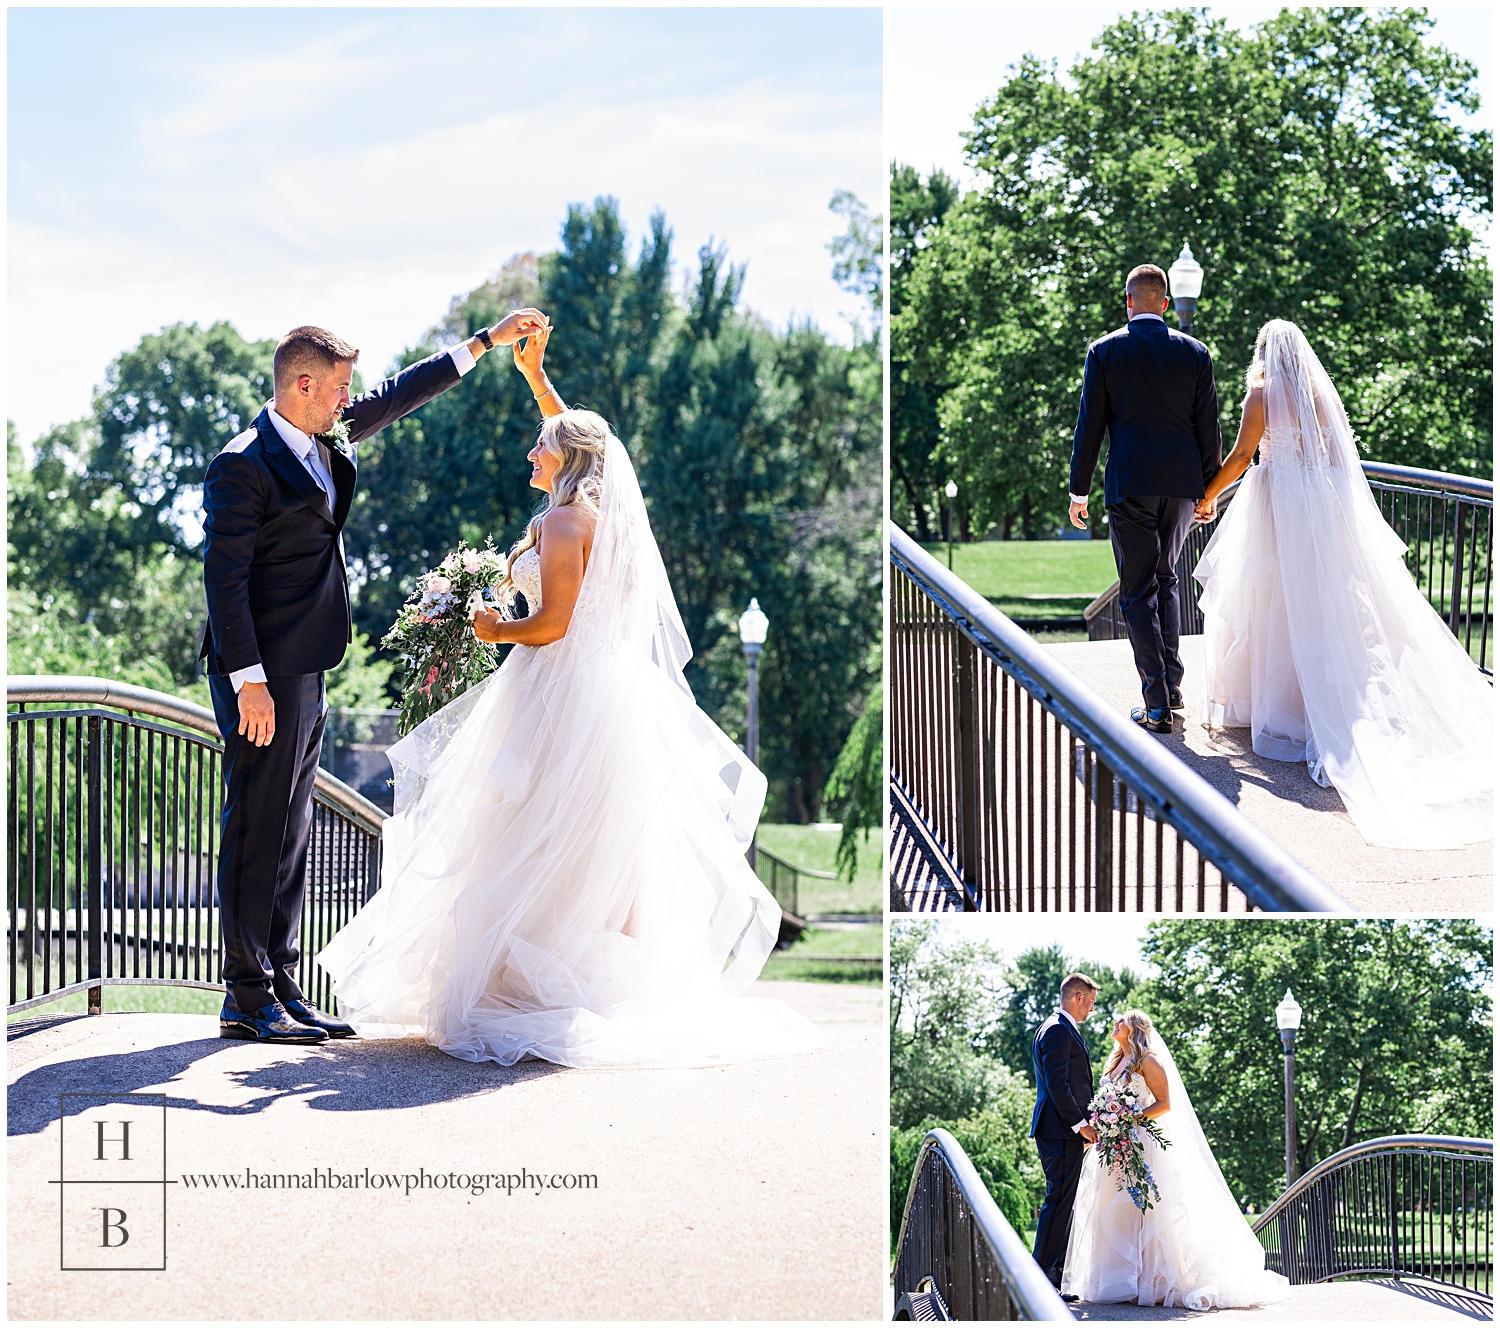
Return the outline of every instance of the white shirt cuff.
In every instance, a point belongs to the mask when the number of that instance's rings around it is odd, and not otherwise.
[[[1081,1132],[1081,1130],[1087,1122],[1086,1119],[1085,1121],[1081,1121],[1073,1126],[1072,1129],[1075,1133]]]
[[[1088,499],[1086,495],[1081,496],[1070,492],[1069,497],[1071,503],[1075,503],[1087,505]]]
[[[231,672],[229,676],[235,692],[237,695],[246,682],[265,683],[267,679],[263,665],[258,663],[245,669]]]
[[[467,343],[462,343],[450,349],[449,354],[460,376],[464,376],[475,367],[476,361],[472,353],[469,349]]]

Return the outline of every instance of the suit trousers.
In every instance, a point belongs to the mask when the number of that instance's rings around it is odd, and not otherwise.
[[[1194,499],[1172,497],[1129,497],[1108,506],[1109,528],[1120,583],[1119,602],[1140,677],[1145,707],[1155,709],[1169,707],[1169,687],[1179,687],[1185,671],[1179,653],[1180,627],[1180,595],[1175,565],[1192,526]]]
[[[1044,1202],[1039,1216],[1034,1255],[1036,1261],[1054,1285],[1059,1285],[1070,1236],[1074,1204],[1085,1155],[1085,1142],[1078,1133],[1071,1131],[1064,1137],[1036,1137],[1034,1141],[1043,1167],[1046,1183]]]
[[[275,732],[270,744],[259,748],[239,733],[238,697],[228,676],[209,676],[214,712],[225,746],[223,767],[225,788],[217,887],[223,944],[223,977],[235,1006],[245,1014],[271,1002],[303,997],[295,975],[300,956],[297,939],[304,894],[315,780],[325,721],[322,673],[270,677],[266,682],[275,706]]]

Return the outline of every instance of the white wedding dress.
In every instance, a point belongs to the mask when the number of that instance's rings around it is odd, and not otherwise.
[[[1061,1289],[1091,1303],[1135,1303],[1202,1310],[1241,1307],[1284,1300],[1292,1294],[1287,1278],[1264,1267],[1264,1251],[1230,1192],[1204,1136],[1175,1065],[1158,1035],[1153,1034],[1151,1050],[1167,1071],[1171,1110],[1156,1119],[1170,1145],[1165,1150],[1148,1135],[1143,1136],[1144,1155],[1160,1190],[1160,1200],[1142,1213],[1099,1161],[1093,1146],[1084,1153]],[[1131,1084],[1147,1106],[1155,1101],[1141,1074],[1130,1075]]]
[[[396,773],[396,814],[385,823],[380,889],[316,957],[333,979],[341,1011],[363,1037],[421,1036],[455,1057],[511,1064],[527,1055],[567,1066],[687,1066],[811,1050],[822,1041],[814,1027],[780,1001],[740,995],[758,975],[777,938],[782,911],[744,859],[765,798],[766,779],[695,703],[681,671],[690,651],[627,452],[613,435],[606,446],[598,524],[577,605],[564,638],[542,647],[514,646],[500,669],[400,740],[388,753]],[[540,559],[532,550],[516,559],[512,577],[534,613],[541,603]]]
[[[1264,349],[1266,430],[1260,444],[1261,463],[1249,468],[1193,574],[1202,586],[1208,724],[1250,728],[1253,751],[1270,759],[1305,762],[1315,782],[1336,788],[1356,827],[1371,845],[1418,849],[1455,847],[1493,837],[1493,690],[1419,589],[1403,562],[1405,547],[1374,503],[1340,398],[1300,329],[1280,321],[1269,325]]]

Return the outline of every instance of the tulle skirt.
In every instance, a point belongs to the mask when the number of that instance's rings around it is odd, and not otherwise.
[[[316,958],[333,979],[341,1010],[363,1037],[422,1036],[455,1057],[511,1064],[524,1057],[587,1067],[696,1065],[810,1050],[822,1041],[814,1027],[780,1001],[740,996],[758,974],[778,935],[781,910],[745,861],[745,821],[758,815],[765,782],[665,671],[625,651],[586,653],[560,677],[559,644],[514,648],[498,672],[390,750],[398,775],[398,813],[385,823],[381,888]],[[421,755],[423,742],[441,753],[429,763]]]
[[[1253,751],[1270,759],[1305,762],[1315,782],[1336,788],[1357,828],[1372,845],[1401,848],[1446,848],[1492,838],[1492,689],[1418,588],[1403,563],[1404,544],[1379,514],[1363,477],[1335,467],[1305,468],[1290,456],[1250,467],[1196,568],[1204,617],[1207,721],[1214,726],[1251,728]]]
[[[1143,1214],[1100,1163],[1093,1147],[1085,1153],[1062,1280],[1062,1290],[1090,1303],[1136,1303],[1202,1310],[1241,1307],[1283,1300],[1292,1295],[1288,1279],[1264,1267],[1264,1251],[1219,1179],[1198,1175],[1191,1149],[1163,1148],[1147,1135],[1143,1141],[1146,1159],[1159,1186],[1162,1198]],[[1169,1113],[1158,1120],[1168,1139],[1172,1139]]]

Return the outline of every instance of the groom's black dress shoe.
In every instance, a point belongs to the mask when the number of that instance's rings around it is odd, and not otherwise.
[[[1153,733],[1168,734],[1172,733],[1172,712],[1169,708],[1147,709],[1137,707],[1131,710],[1131,719],[1142,727]]]
[[[240,1011],[227,1000],[220,1013],[220,1037],[225,1038],[280,1043],[314,1045],[327,1041],[328,1035],[324,1030],[295,1020],[280,1003],[272,1002],[248,1013]]]
[[[349,1038],[358,1036],[351,1024],[336,1017],[326,1014],[302,999],[282,1001],[285,1009],[290,1016],[299,1023],[322,1030],[331,1038]]]
[[[1059,1292],[1060,1298],[1064,1303],[1074,1303],[1080,1299],[1076,1294]]]

